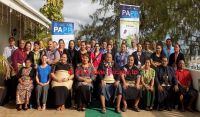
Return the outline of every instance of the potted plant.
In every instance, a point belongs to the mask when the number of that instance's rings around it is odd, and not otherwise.
[[[11,69],[11,65],[10,64],[4,56],[0,55],[0,105],[2,105],[5,97],[6,95],[7,88],[5,87],[5,83],[4,82],[10,78]]]

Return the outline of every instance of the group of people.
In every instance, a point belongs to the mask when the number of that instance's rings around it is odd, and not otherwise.
[[[8,89],[9,97],[15,97],[18,110],[21,110],[24,104],[24,109],[27,110],[31,100],[36,100],[37,108],[39,110],[45,110],[49,91],[52,95],[53,103],[57,108],[58,111],[64,111],[66,103],[70,98],[71,105],[76,107],[78,111],[84,111],[90,104],[93,98],[100,99],[102,113],[106,113],[106,107],[109,103],[114,106],[116,112],[120,113],[121,111],[125,112],[130,105],[134,111],[139,112],[141,108],[151,111],[155,108],[161,111],[165,109],[171,111],[175,105],[179,105],[179,109],[182,111],[188,110],[193,112],[193,105],[198,95],[196,90],[192,86],[192,78],[190,72],[185,67],[185,61],[184,56],[180,51],[179,43],[172,46],[171,38],[166,40],[166,46],[163,46],[160,42],[151,48],[150,41],[145,41],[143,45],[134,40],[131,43],[132,47],[127,47],[126,41],[122,41],[119,51],[112,40],[104,41],[98,44],[94,38],[90,42],[82,41],[79,38],[75,44],[75,40],[69,40],[68,49],[65,48],[65,42],[62,38],[58,42],[48,41],[48,48],[44,47],[41,41],[34,42],[33,47],[31,43],[24,40],[19,40],[19,47],[15,46],[15,37],[9,37],[9,46],[4,49],[3,55],[7,58],[13,69],[11,72],[12,78],[6,82]],[[129,101],[132,103],[127,103]]]

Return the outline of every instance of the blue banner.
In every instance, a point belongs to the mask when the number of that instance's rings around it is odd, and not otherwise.
[[[140,16],[140,8],[137,6],[129,5],[125,5],[121,4],[120,7],[120,18],[139,18]]]
[[[52,22],[52,35],[74,35],[74,23],[70,22]]]

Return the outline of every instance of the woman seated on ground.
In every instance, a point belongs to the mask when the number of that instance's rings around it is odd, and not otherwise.
[[[76,70],[77,85],[78,106],[78,111],[85,111],[85,106],[87,106],[91,101],[91,97],[92,87],[93,89],[92,81],[93,81],[95,76],[94,75],[94,69],[91,63],[89,63],[89,56],[87,53],[82,55],[82,63],[78,64]]]
[[[99,78],[101,79],[100,90],[100,97],[102,108],[101,112],[104,113],[106,113],[106,106],[105,101],[112,101],[114,102],[116,98],[116,112],[120,113],[120,105],[122,94],[122,90],[120,82],[119,75],[117,73],[113,73],[117,70],[114,66],[114,63],[112,59],[112,54],[108,53],[105,58],[107,59],[100,65],[98,70]]]
[[[154,103],[155,93],[154,86],[155,70],[150,67],[151,66],[150,59],[146,59],[145,62],[144,68],[141,71],[141,76],[142,74],[141,80],[143,87],[143,104],[144,108],[148,111],[153,109]]]
[[[140,85],[140,79],[141,77],[140,72],[136,65],[134,65],[134,57],[131,55],[129,55],[128,58],[128,64],[127,64],[122,68],[123,72],[122,72],[121,76],[123,87],[123,99],[122,97],[123,105],[124,105],[122,109],[122,110],[124,113],[127,109],[127,100],[135,100],[133,107],[133,110],[137,112],[139,112],[138,104],[140,100],[140,99],[142,96],[142,91]]]
[[[65,54],[64,53],[61,57],[61,62],[57,63],[54,67],[53,65],[51,75],[52,80],[51,84],[52,86],[52,90],[55,97],[54,96],[55,102],[56,107],[57,105],[57,110],[59,111],[63,111],[65,108],[65,103],[67,98],[69,94],[69,90],[73,89],[72,88],[73,80],[74,76],[73,71],[73,67],[67,63],[67,55]]]
[[[35,68],[34,70],[31,66],[32,64],[30,59],[26,59],[25,62],[25,67],[21,68],[21,69],[18,74],[19,82],[18,87],[17,85],[16,98],[16,103],[18,106],[17,110],[18,108],[19,112],[22,108],[23,103],[25,105],[24,108],[26,110],[28,109],[28,105],[30,100],[31,94],[33,87],[33,81],[35,77]]]
[[[36,109],[41,110],[40,102],[40,98],[42,94],[42,101],[43,107],[42,105],[42,110],[45,110],[46,108],[46,103],[48,95],[49,84],[50,80],[50,76],[49,76],[51,72],[51,66],[47,64],[47,56],[43,55],[41,61],[42,59],[42,63],[39,67],[38,65],[37,71],[36,78],[37,87],[36,85],[36,92],[37,106],[38,108]]]

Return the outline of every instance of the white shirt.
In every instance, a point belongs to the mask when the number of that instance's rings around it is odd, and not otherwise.
[[[14,46],[12,47],[8,46],[4,48],[3,55],[8,61],[9,62],[11,62],[11,57],[12,53],[19,47]]]
[[[128,48],[127,51],[129,55],[133,55],[131,54],[136,51],[138,50],[135,48]]]

